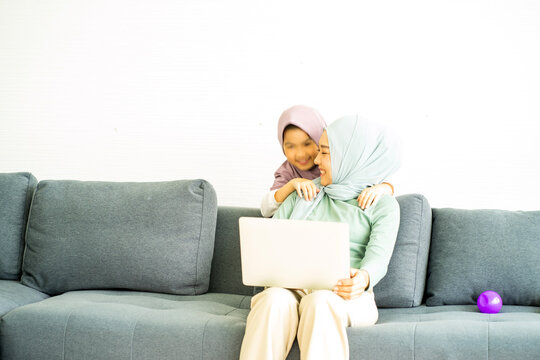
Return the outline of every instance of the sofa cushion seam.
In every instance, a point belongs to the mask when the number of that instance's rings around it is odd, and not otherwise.
[[[22,240],[19,244],[20,246],[18,250],[19,256],[18,270],[20,270],[21,275],[22,273],[22,257],[25,246],[26,238],[26,232],[28,220],[26,217],[27,216],[26,211],[28,204],[29,199],[28,201],[29,196],[28,193],[30,189],[30,184],[31,180],[29,174],[26,178],[27,182],[26,187],[25,198],[23,210],[23,219],[25,220],[22,225],[21,223],[21,236]],[[28,207],[28,211],[29,210],[31,209]]]
[[[28,216],[26,220],[25,226],[24,237],[24,242],[23,249],[21,257],[21,265],[20,282],[23,283],[22,278],[24,274],[24,267],[25,259],[27,254],[28,242],[28,235],[30,231],[31,226],[30,222],[31,222],[34,202],[38,191],[39,183],[37,183],[35,188],[32,194],[29,206],[28,212]],[[40,291],[41,292],[45,292],[39,284],[35,284],[31,287]],[[31,285],[23,284],[29,286]],[[49,295],[51,294],[46,293]]]
[[[138,317],[135,321],[135,323],[132,332],[130,348],[130,359],[132,360],[133,358],[133,343],[135,331],[137,326],[139,322],[139,318]]]
[[[208,323],[212,320],[212,317],[210,317],[205,323],[203,330],[201,345],[201,360],[204,359],[204,347],[206,331]]]
[[[420,224],[418,232],[417,243],[417,251],[415,261],[415,279],[413,293],[413,298],[411,302],[411,307],[414,307],[418,282],[418,276],[419,268],[418,270],[419,264],[418,266],[419,261],[418,260],[420,248],[420,244],[423,224],[424,224],[424,200],[420,198],[421,202],[421,205]]]
[[[244,302],[244,300],[248,299],[249,296],[250,300],[253,296],[244,295],[241,301],[240,300],[239,309],[241,305],[242,306]],[[249,308],[246,309],[250,310],[251,308],[251,301],[249,300],[250,301],[250,305]]]
[[[62,355],[62,359],[66,360],[65,359],[65,348],[66,338],[67,328],[68,324],[73,312],[78,309],[82,307],[83,306],[81,306],[71,310],[66,320],[64,327],[63,342]]]
[[[490,358],[490,326],[491,314],[488,319],[487,326],[487,360],[491,359]]]
[[[415,360],[415,356],[416,356],[415,352],[416,346],[416,332],[418,324],[418,322],[415,322],[413,332],[413,339],[412,356],[413,354],[412,359]]]
[[[202,239],[203,224],[204,218],[204,210],[205,192],[204,185],[205,184],[201,183],[201,187],[203,192],[202,196],[201,207],[201,213],[200,226],[198,239],[197,250],[196,262],[195,271],[195,282],[193,286],[194,295],[197,295],[197,285],[199,281],[199,259],[201,255],[200,252],[201,243]]]
[[[30,216],[31,205],[35,194],[35,188],[30,197],[28,194],[30,190],[31,186],[32,174],[29,173],[26,177],[27,182],[23,212],[23,217],[24,221],[21,227],[21,231],[22,243],[18,249],[19,257],[17,266],[19,272],[18,277],[20,281],[22,274],[22,268],[24,261],[24,256],[26,249],[26,239],[27,235]],[[28,207],[28,213],[25,211]]]

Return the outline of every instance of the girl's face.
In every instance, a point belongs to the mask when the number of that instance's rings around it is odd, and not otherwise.
[[[320,152],[319,153],[315,160],[315,164],[319,165],[319,169],[321,174],[321,185],[326,186],[332,184],[332,171],[330,154],[328,138],[326,130],[324,131],[319,141]]]
[[[318,146],[307,134],[307,133],[300,129],[295,127],[290,127],[285,130],[284,135],[283,147],[285,155],[288,161],[297,168],[301,170],[309,170],[315,165],[314,160],[318,153]]]

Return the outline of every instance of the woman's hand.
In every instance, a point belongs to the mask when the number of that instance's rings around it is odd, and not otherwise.
[[[351,300],[359,297],[368,288],[369,284],[369,276],[368,271],[351,268],[350,271],[350,279],[345,279],[339,280],[333,291],[344,299],[347,300]]]
[[[297,178],[290,181],[297,192],[299,197],[303,198],[308,201],[313,200],[320,191],[312,180],[301,178]]]
[[[390,184],[386,183],[382,183],[364,189],[361,193],[358,198],[358,204],[360,208],[365,209],[369,208],[370,206],[375,205],[382,195],[388,194],[393,196],[393,188]]]

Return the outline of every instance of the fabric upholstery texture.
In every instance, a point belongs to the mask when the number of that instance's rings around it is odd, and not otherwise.
[[[155,183],[123,183],[44,181],[39,184],[30,210],[23,267],[22,284],[15,280],[0,280],[0,359],[20,360],[79,359],[237,359],[254,288],[242,284],[237,218],[244,216],[261,216],[257,208],[217,207],[214,189],[204,180]],[[410,359],[421,360],[444,359],[538,359],[540,352],[539,252],[540,212],[518,212],[487,210],[431,209],[423,195],[413,194],[396,197],[400,206],[401,220],[397,241],[387,274],[374,289],[379,312],[378,324],[364,328],[347,328],[351,359]],[[30,174],[0,174],[0,244],[4,258],[4,234],[13,235],[20,247],[24,239],[24,224],[18,216],[25,218],[36,182]],[[504,306],[499,314],[481,314],[475,305],[476,295],[487,289],[498,291],[503,297]],[[301,359],[296,341],[287,360]],[[429,307],[421,303],[425,289]],[[4,200],[16,207],[3,207]],[[49,298],[44,292],[60,295]]]
[[[212,272],[209,291],[214,292],[230,293],[250,295],[254,295],[254,288],[246,286],[242,284],[239,232],[238,218],[242,216],[255,217],[262,217],[258,209],[231,207],[219,207],[217,217],[217,221],[215,238],[214,255],[212,262]]]
[[[0,279],[7,280],[19,280],[21,273],[21,267],[25,233],[27,220],[31,199],[37,183],[36,177],[29,173],[24,172],[22,173],[4,173],[0,174],[0,247],[1,251],[0,262]]]
[[[417,194],[412,194],[397,197],[401,212],[400,226],[394,252],[386,275],[374,288],[377,305],[381,307],[408,307],[420,305],[423,297],[431,230],[431,211],[428,201],[424,196]],[[261,217],[260,213],[254,209],[227,207],[220,207],[218,211],[218,217],[216,229],[215,252],[212,267],[212,275],[210,291],[225,292],[253,295],[253,288],[244,286],[241,278],[240,255],[238,232],[238,217],[247,216]]]
[[[499,314],[481,314],[474,305],[450,305],[439,307],[427,307],[423,305],[418,307],[406,309],[379,309],[379,322],[372,327],[362,328],[348,328],[351,359],[454,359],[462,360],[477,359],[504,360],[515,359],[532,360],[537,359],[540,352],[540,311],[539,307],[513,306],[504,306]]]
[[[33,289],[20,284],[18,281],[6,280],[0,280],[0,317],[7,313],[11,310],[18,307],[28,304],[40,301],[49,297],[45,294]]]
[[[5,359],[17,360],[80,359],[161,359],[238,359],[249,306],[249,297],[229,294],[206,294],[194,296],[181,296],[123,291],[74,291],[14,310],[4,317],[2,327],[2,354]],[[4,338],[9,338],[10,342],[4,342]]]
[[[424,196],[417,194],[410,194],[396,197],[400,207],[400,225],[394,251],[388,267],[387,274],[374,288],[376,302],[378,307],[411,307],[420,305],[423,297],[429,251],[432,219],[431,214],[431,209],[427,200]]]
[[[213,253],[217,204],[215,191],[209,183],[203,180],[184,180],[179,181],[147,183],[80,182],[76,181],[43,181],[38,184],[30,212],[23,268],[22,283],[50,295],[81,289],[126,289],[192,295],[204,293],[208,290],[211,262]]]
[[[540,306],[540,211],[467,210],[455,209],[433,209],[433,224],[426,290],[426,305],[433,306],[451,304],[475,304],[478,297],[483,291],[490,290],[495,291],[501,295],[504,305],[529,305]]]

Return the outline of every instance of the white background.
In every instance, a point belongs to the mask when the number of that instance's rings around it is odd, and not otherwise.
[[[204,177],[215,186],[220,205],[258,207],[261,196],[273,182],[273,172],[284,159],[276,138],[276,123],[281,112],[294,103],[316,107],[328,122],[352,112],[383,123],[400,134],[403,150],[403,166],[393,179],[397,194],[423,193],[434,207],[540,210],[540,2],[535,0],[281,1],[154,0],[150,1],[104,0],[85,1],[69,0],[0,0],[0,172],[30,171],[39,179],[63,179],[125,181],[156,181]]]

